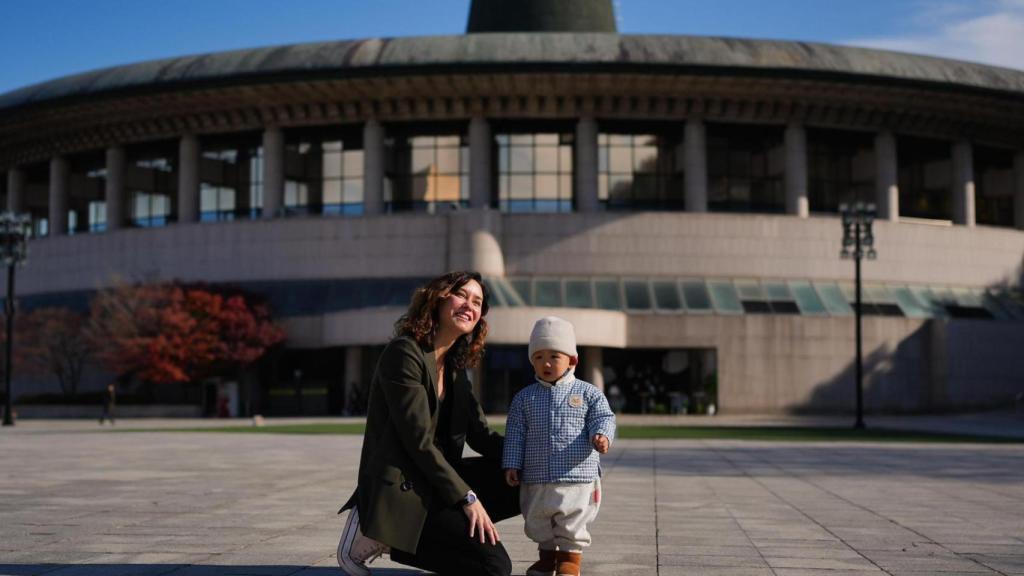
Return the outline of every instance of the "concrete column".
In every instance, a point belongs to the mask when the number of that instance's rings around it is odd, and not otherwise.
[[[973,168],[973,152],[971,144],[966,141],[959,141],[953,144],[952,152],[953,174],[953,223],[971,227],[975,226],[976,219],[975,200],[975,186]]]
[[[198,137],[193,134],[185,134],[179,142],[179,166],[178,197],[178,211],[177,220],[181,223],[197,222],[199,217],[200,162],[200,145]]]
[[[706,131],[704,122],[699,119],[688,119],[685,124],[684,137],[685,206],[686,212],[708,212],[708,187],[707,170]]]
[[[576,147],[575,154],[576,208],[577,212],[595,212],[599,210],[598,193],[598,126],[596,120],[591,117],[579,118],[575,133]]]
[[[382,214],[384,207],[384,162],[385,148],[384,144],[385,136],[383,126],[376,120],[370,119],[364,126],[363,136],[364,158],[364,215]]]
[[[105,204],[106,208],[106,231],[113,231],[123,228],[126,220],[125,189],[124,185],[126,158],[124,147],[111,147],[106,150]]]
[[[898,164],[896,138],[892,132],[884,131],[876,135],[874,144],[876,163],[876,194],[877,218],[883,220],[898,221],[899,215]]]
[[[470,122],[469,131],[469,142],[470,164],[469,169],[470,191],[470,209],[482,209],[490,206],[492,193],[491,189],[492,177],[491,171],[492,141],[490,125],[486,119],[481,117],[473,117]]]
[[[59,156],[51,159],[49,170],[49,236],[59,236],[68,234],[68,211],[69,177],[70,169],[68,161],[64,158]]]
[[[352,415],[354,411],[350,403],[353,399],[357,397],[360,384],[362,380],[362,347],[358,346],[348,346],[345,351],[344,380],[344,397],[343,401],[344,411],[345,415]]]
[[[262,218],[271,219],[279,216],[283,202],[285,180],[284,176],[285,144],[283,132],[279,127],[268,127],[263,134],[263,163],[262,167],[263,195]]]
[[[603,352],[601,347],[586,346],[582,347],[582,361],[586,372],[582,375],[582,379],[592,384],[604,393],[605,385],[603,375]]]
[[[1014,223],[1016,228],[1024,231],[1024,151],[1020,151],[1016,153],[1014,160],[1015,183],[1014,198]],[[12,188],[9,181],[8,189],[10,198],[10,191]]]
[[[24,203],[25,173],[21,168],[13,167],[7,173],[7,210],[17,213],[22,211]]]
[[[808,217],[809,211],[806,131],[803,125],[798,123],[790,123],[785,130],[785,174],[786,212],[802,218]]]

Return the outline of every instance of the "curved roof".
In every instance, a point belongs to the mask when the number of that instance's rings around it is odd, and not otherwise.
[[[0,111],[47,102],[121,92],[158,90],[177,86],[241,81],[379,74],[458,68],[506,69],[548,67],[579,69],[621,67],[716,73],[725,69],[750,73],[873,78],[886,81],[939,84],[961,89],[970,89],[1024,96],[1024,72],[960,61],[862,48],[800,42],[683,36],[623,35],[604,33],[490,33],[469,35],[338,41],[260,48],[172,58],[102,69],[36,84],[0,95]]]

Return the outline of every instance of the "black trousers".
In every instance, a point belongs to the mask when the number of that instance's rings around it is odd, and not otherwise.
[[[487,543],[481,544],[477,538],[469,539],[469,522],[460,504],[448,507],[431,506],[415,554],[393,549],[389,558],[396,562],[437,573],[443,576],[510,576],[513,565],[501,541],[494,545]],[[460,475],[475,492],[493,522],[497,522],[520,514],[518,487],[510,487],[506,484],[500,462],[477,457],[464,459],[457,469]]]

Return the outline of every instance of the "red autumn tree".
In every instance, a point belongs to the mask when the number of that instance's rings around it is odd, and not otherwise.
[[[159,285],[119,286],[99,293],[93,300],[90,333],[100,352],[100,357],[108,367],[122,375],[131,375],[143,380],[158,383],[185,382],[246,366],[256,360],[270,347],[284,339],[283,330],[272,322],[268,308],[245,294],[220,290],[198,285],[163,284]]]

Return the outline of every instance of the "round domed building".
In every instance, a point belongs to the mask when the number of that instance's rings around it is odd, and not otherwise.
[[[872,232],[877,259],[863,261],[865,405],[875,411],[949,410],[1002,405],[1024,390],[1024,305],[1020,297],[1024,238],[1024,72],[931,57],[810,43],[705,37],[619,35],[607,0],[474,0],[463,36],[367,39],[252,49],[139,63],[64,77],[0,95],[0,189],[8,209],[32,215],[31,262],[17,276],[20,306],[84,306],[94,291],[123,279],[199,281],[237,286],[265,295],[288,332],[286,348],[263,362],[243,388],[243,412],[333,414],[358,412],[373,363],[415,285],[446,270],[472,268],[485,274],[493,299],[488,354],[473,379],[487,411],[503,412],[513,393],[533,378],[525,354],[531,325],[540,315],[559,314],[576,324],[583,378],[603,387],[618,409],[636,412],[839,412],[854,408],[854,264],[844,258],[840,203],[869,202],[878,206]]]

